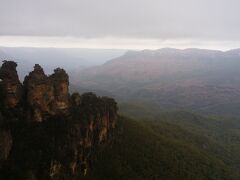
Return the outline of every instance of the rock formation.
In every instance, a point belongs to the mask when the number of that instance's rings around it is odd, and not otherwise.
[[[26,99],[27,109],[29,110],[28,114],[30,114],[29,119],[36,121],[42,121],[43,119],[43,115],[49,113],[47,114],[52,114],[51,111],[51,106],[54,99],[54,93],[53,86],[50,81],[50,80],[45,74],[43,70],[40,66],[40,65],[36,64],[33,71],[29,73],[29,75],[25,77],[24,83],[24,90]]]
[[[27,114],[30,114],[30,119],[40,122],[49,115],[55,115],[61,113],[66,113],[68,109],[69,105],[69,96],[68,87],[69,85],[68,76],[64,70],[59,68],[55,69],[53,74],[49,76],[45,75],[44,71],[40,65],[36,64],[33,71],[29,73],[26,77],[23,84],[25,91],[25,96],[27,100],[27,105],[30,112]]]
[[[59,68],[55,69],[53,74],[49,76],[46,75],[40,65],[36,64],[33,71],[28,74],[25,78],[23,84],[20,83],[16,70],[17,64],[11,61],[4,61],[0,70],[1,85],[0,90],[0,168],[0,179],[27,179],[31,180],[44,179],[80,179],[87,173],[92,162],[93,153],[104,145],[108,145],[113,139],[114,131],[117,120],[117,105],[114,99],[106,97],[98,97],[92,93],[86,93],[80,96],[77,92],[70,96],[68,88],[69,84],[69,79],[67,74],[64,70]]]
[[[50,79],[53,85],[54,91],[54,100],[55,98],[54,105],[54,111],[57,112],[66,112],[69,106],[69,88],[68,90],[69,82],[69,78],[67,74],[64,69],[63,69],[58,68],[54,70],[54,75],[53,73],[50,77]]]
[[[4,104],[6,108],[14,108],[19,103],[21,96],[22,86],[19,80],[19,78],[16,69],[17,65],[15,62],[11,61],[4,61],[0,70],[0,78],[2,81],[1,80],[2,91],[4,99]]]

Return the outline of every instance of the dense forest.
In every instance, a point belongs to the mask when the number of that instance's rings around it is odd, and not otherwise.
[[[214,119],[208,119],[191,113],[181,112],[167,113],[157,120],[137,120],[121,117],[118,136],[115,140],[112,146],[102,151],[95,156],[96,163],[91,173],[85,178],[90,180],[95,179],[126,179],[196,179],[207,179],[240,179],[239,168],[239,150],[240,146],[239,139],[240,135],[236,132],[237,128],[233,122],[218,121]],[[221,128],[228,126],[225,131]]]
[[[47,179],[58,180],[83,179],[92,180],[101,179],[106,180],[119,179],[151,179],[155,180],[166,179],[207,179],[217,179],[236,180],[240,178],[240,144],[239,119],[214,116],[206,116],[184,111],[167,111],[158,106],[140,103],[123,103],[118,106],[114,98],[100,97],[93,93],[68,93],[69,82],[67,73],[63,69],[57,68],[52,75],[46,75],[40,65],[35,65],[33,71],[27,76],[22,84],[19,80],[16,69],[17,63],[5,60],[0,70],[0,76],[1,80],[0,86],[0,178],[8,180],[17,179],[36,180]]]

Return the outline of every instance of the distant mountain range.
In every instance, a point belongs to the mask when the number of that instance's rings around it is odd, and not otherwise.
[[[18,70],[20,73],[20,77],[21,79],[32,70],[34,64],[39,63],[43,64],[43,67],[48,75],[53,72],[51,71],[57,67],[61,67],[64,68],[69,71],[69,70],[73,71],[76,69],[78,70],[84,68],[92,66],[100,65],[108,60],[119,56],[123,54],[125,50],[100,49],[87,49],[75,48],[77,49],[69,48],[41,48],[19,47],[0,47],[0,60],[13,60],[19,63]]]
[[[183,50],[167,48],[157,50],[127,51],[124,55],[109,61],[102,65],[81,70],[73,76],[74,84],[81,88],[87,89],[98,92],[113,95],[120,101],[137,101],[144,102],[156,105],[164,109],[183,109],[192,110],[197,112],[231,116],[240,114],[238,110],[240,103],[240,49],[231,50],[225,52],[221,51],[197,49],[187,49]]]
[[[240,179],[240,134],[239,127],[240,88],[239,71],[240,60],[239,49],[226,52],[195,49],[178,50],[174,49],[162,49],[154,51],[129,51],[124,55],[95,67],[75,69],[71,74],[71,91],[94,91],[101,95],[109,95],[117,97],[119,106],[118,107],[114,99],[105,97],[101,98],[92,93],[86,93],[82,94],[74,93],[70,96],[68,92],[69,81],[65,70],[57,68],[51,76],[47,76],[39,65],[35,65],[34,69],[26,78],[24,83],[19,82],[15,62],[6,62],[1,66],[0,111],[0,179],[71,179],[100,180],[113,179],[117,180],[128,179],[203,179],[236,180]],[[50,53],[46,53],[46,66],[56,65],[62,67],[57,62],[57,54],[53,56],[54,61],[50,61]],[[37,53],[32,56],[28,53],[29,63],[19,60],[19,66],[24,62],[29,66],[34,64]],[[0,50],[0,56],[4,57],[11,53]],[[176,109],[193,110],[197,113],[181,111],[171,111]],[[218,117],[219,115],[230,116],[235,116],[235,118]],[[65,59],[65,65],[72,62]],[[26,55],[20,56],[12,52],[18,58]],[[205,116],[210,114],[218,116]],[[197,114],[202,112],[204,116]]]

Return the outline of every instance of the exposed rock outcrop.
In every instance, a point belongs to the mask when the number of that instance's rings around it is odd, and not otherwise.
[[[24,83],[24,91],[26,99],[26,103],[29,116],[28,119],[30,119],[36,121],[42,121],[44,117],[43,118],[44,114],[53,114],[51,111],[51,107],[53,103],[54,97],[54,90],[49,78],[46,76],[43,70],[40,65],[36,64],[33,71],[29,73],[29,75],[25,77]]]
[[[69,106],[69,94],[68,89],[69,83],[68,76],[64,70],[59,68],[55,69],[53,74],[49,76],[45,75],[44,71],[40,65],[36,64],[33,71],[29,73],[26,77],[24,81],[25,96],[27,100],[27,105],[29,110],[28,114],[30,115],[30,119],[40,122],[50,115],[55,115],[63,113],[67,113]]]
[[[67,74],[63,69],[57,68],[52,75],[47,76],[41,66],[36,64],[33,71],[26,76],[22,86],[19,80],[16,69],[17,63],[10,61],[4,61],[0,70],[0,78],[2,79],[0,91],[0,121],[0,179],[32,179],[36,180],[41,179],[79,179],[87,173],[91,164],[93,154],[97,149],[109,144],[113,139],[113,135],[117,120],[117,105],[114,99],[106,97],[98,97],[92,93],[86,93],[80,96],[77,92],[70,96],[68,88],[69,84],[69,78]]]
[[[0,70],[0,78],[2,81],[1,80],[2,91],[4,99],[4,104],[6,108],[12,108],[16,107],[20,100],[21,99],[22,87],[21,83],[20,83],[18,75],[16,69],[17,65],[18,64],[12,61],[4,61]]]
[[[54,75],[53,73],[50,77],[51,82],[52,82],[54,90],[54,102],[53,111],[57,113],[58,112],[66,112],[69,106],[69,88],[68,90],[69,82],[69,78],[67,74],[64,69],[62,69],[58,68],[54,70]]]

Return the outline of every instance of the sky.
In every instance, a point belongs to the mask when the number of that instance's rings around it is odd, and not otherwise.
[[[16,0],[0,0],[0,46],[15,47],[21,46],[34,47],[86,48],[135,49],[158,49],[163,47],[186,48],[202,48],[226,50],[240,47],[240,1],[238,0],[117,0]]]

